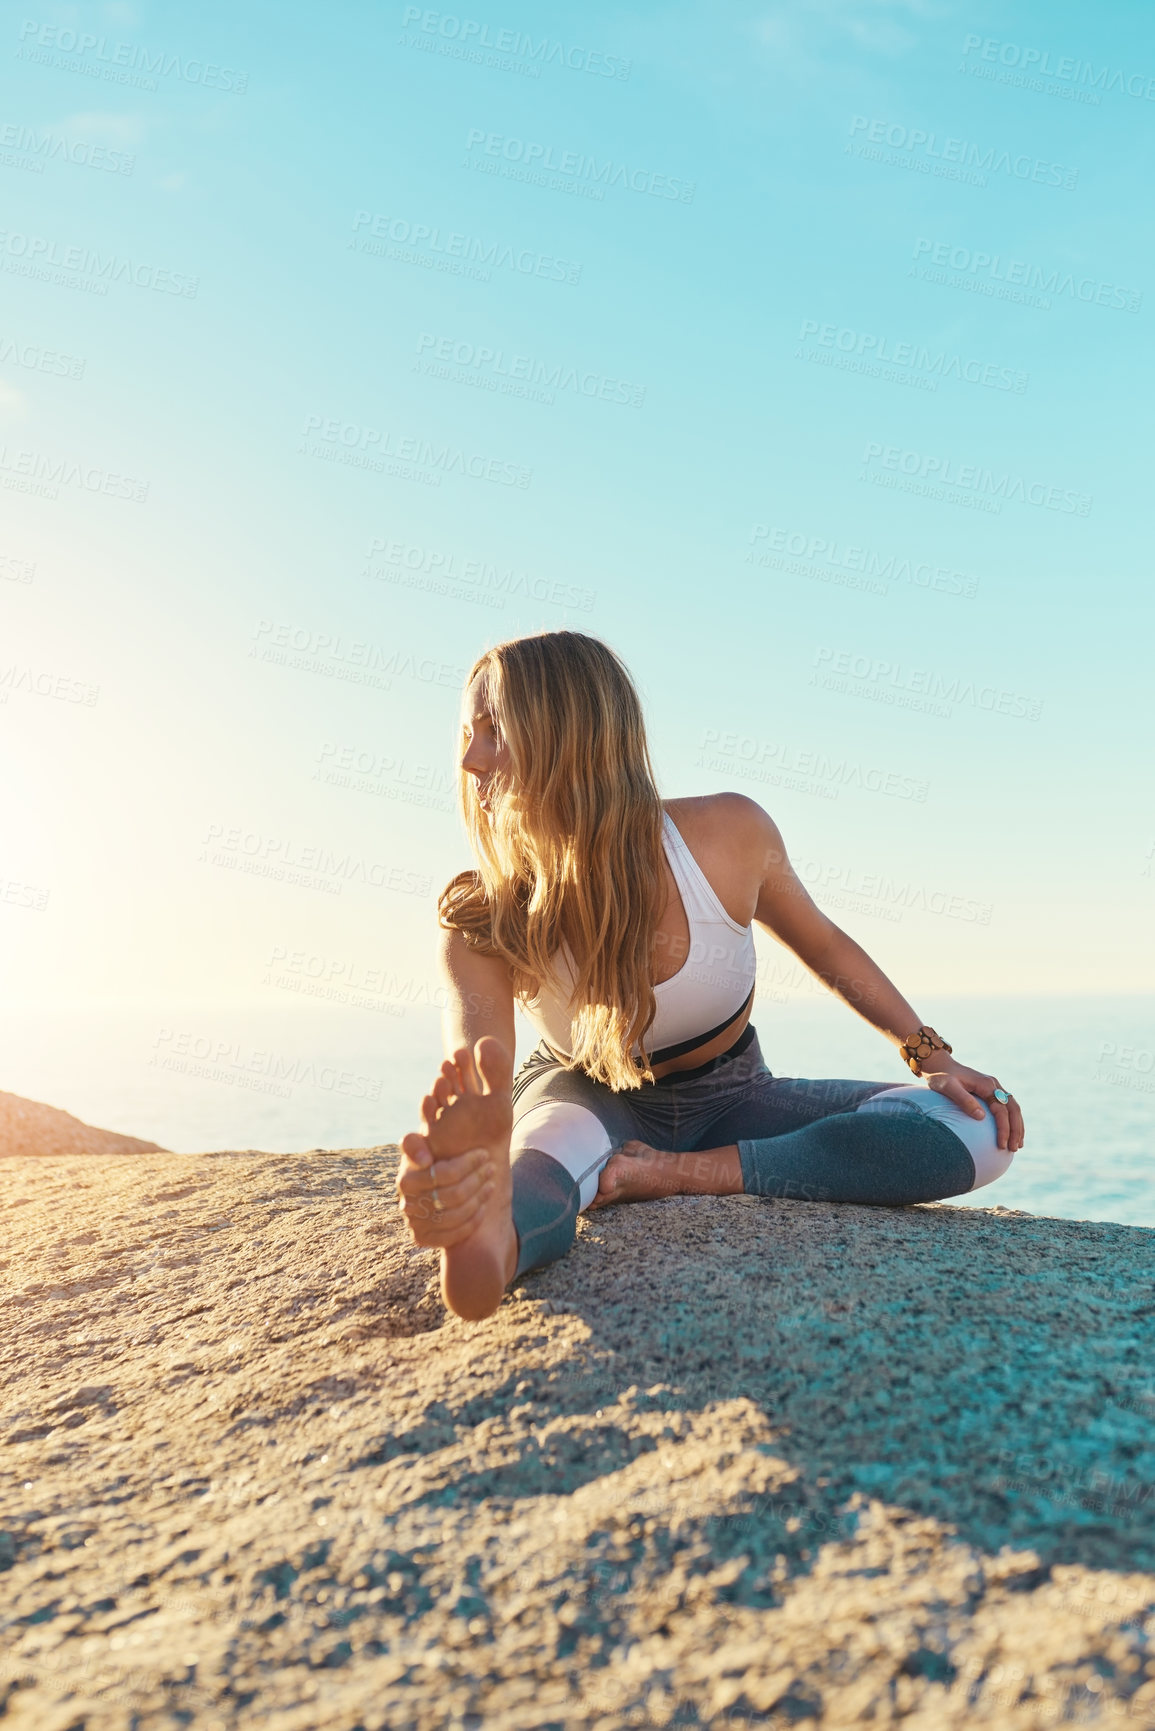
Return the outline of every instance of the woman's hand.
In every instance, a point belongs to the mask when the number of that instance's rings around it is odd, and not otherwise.
[[[441,1249],[451,1248],[472,1234],[493,1188],[492,1170],[489,1152],[484,1146],[455,1156],[434,1158],[425,1137],[414,1132],[401,1139],[403,1155],[397,1175],[398,1208],[404,1217],[414,1244]]]
[[[983,1117],[982,1108],[976,1104],[976,1097],[988,1105],[996,1121],[999,1149],[1016,1153],[1023,1144],[1025,1135],[1022,1113],[1017,1101],[1011,1096],[1006,1103],[994,1099],[994,1090],[1003,1086],[994,1076],[973,1069],[958,1062],[944,1051],[937,1051],[921,1062],[922,1077],[928,1085],[976,1118]]]

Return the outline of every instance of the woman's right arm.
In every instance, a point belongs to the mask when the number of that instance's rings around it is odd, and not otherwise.
[[[482,954],[468,947],[461,931],[441,929],[438,963],[448,992],[442,1020],[444,1047],[447,1057],[463,1045],[473,1048],[477,1040],[485,1034],[499,1039],[513,1061],[515,1050],[514,997],[510,967],[501,958]]]

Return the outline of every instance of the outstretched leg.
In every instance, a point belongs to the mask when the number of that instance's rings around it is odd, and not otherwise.
[[[539,1058],[532,1059],[515,1084],[515,1122],[512,1153],[513,1217],[520,1243],[516,1272],[517,1276],[557,1260],[568,1252],[574,1241],[579,1213],[593,1204],[598,1193],[599,1175],[615,1148],[637,1133],[638,1125],[630,1105],[592,1078]]]
[[[415,1240],[441,1249],[441,1288],[446,1307],[465,1320],[481,1320],[497,1309],[516,1266],[518,1249],[511,1211],[510,1140],[512,1125],[512,1060],[499,1041],[487,1036],[478,1041],[473,1052],[466,1046],[456,1052],[421,1105],[425,1136],[408,1136],[401,1142],[406,1160],[397,1182],[402,1204]],[[438,1176],[454,1180],[442,1199]],[[466,1215],[465,1236],[457,1236],[456,1218]],[[448,1212],[454,1222],[447,1229],[441,1224]]]

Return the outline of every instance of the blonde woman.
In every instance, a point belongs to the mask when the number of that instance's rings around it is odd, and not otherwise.
[[[460,798],[478,869],[456,876],[440,897],[441,960],[449,991],[447,1059],[422,1107],[423,1131],[403,1138],[398,1201],[415,1242],[441,1250],[443,1296],[452,1312],[475,1320],[495,1311],[510,1280],[566,1254],[582,1209],[675,1194],[748,1194],[898,1206],[960,1195],[1000,1178],[1024,1140],[1020,1108],[993,1076],[962,1065],[865,952],[815,905],[791,867],[776,824],[753,800],[734,792],[662,801],[655,783],[638,695],[627,671],[608,645],[579,633],[559,631],[508,641],[482,655],[470,674],[463,710]],[[768,931],[898,1048],[921,1084],[774,1077],[764,1062],[750,1017],[755,985],[754,921]],[[513,1078],[515,1001],[543,1038]]]

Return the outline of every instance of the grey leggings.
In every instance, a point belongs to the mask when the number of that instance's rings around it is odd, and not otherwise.
[[[998,1150],[994,1119],[986,1107],[981,1122],[926,1087],[860,1080],[776,1078],[767,1069],[752,1025],[727,1053],[700,1068],[620,1093],[558,1063],[544,1044],[531,1054],[514,1079],[513,1218],[520,1246],[517,1276],[564,1255],[575,1239],[577,1214],[594,1199],[600,1172],[614,1149],[633,1139],[676,1153],[737,1144],[746,1194],[861,1204],[903,1205],[959,1195],[999,1177],[1010,1163],[1010,1153]]]

